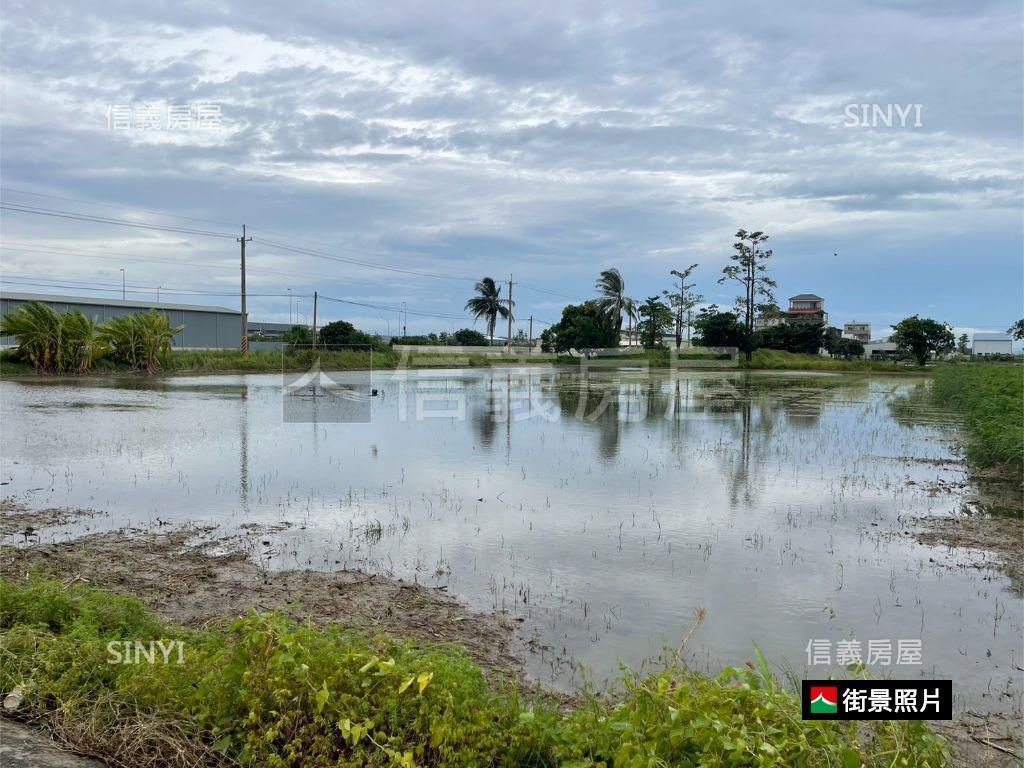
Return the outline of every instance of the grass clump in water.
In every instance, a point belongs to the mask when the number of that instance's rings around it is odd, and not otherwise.
[[[193,631],[161,622],[134,600],[94,589],[38,579],[22,584],[0,581],[0,685],[5,693],[17,690],[23,699],[15,713],[24,718],[45,718],[60,737],[81,751],[101,757],[118,766],[238,765],[283,768],[291,766],[659,766],[945,766],[944,744],[922,723],[881,723],[865,727],[833,722],[801,722],[798,698],[778,684],[765,661],[708,678],[671,663],[662,671],[627,675],[617,690],[586,696],[575,708],[557,708],[540,697],[526,697],[513,685],[490,685],[479,667],[459,648],[401,641],[342,628],[301,625],[277,615],[250,614],[224,631]],[[183,663],[110,664],[109,642],[162,640],[184,642]]]

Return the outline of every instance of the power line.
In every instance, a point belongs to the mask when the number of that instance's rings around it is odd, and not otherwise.
[[[170,232],[200,236],[237,239],[235,235],[207,230],[149,223],[15,203],[2,202],[0,209],[36,215],[128,227],[153,231]],[[476,282],[478,278],[465,275],[456,275],[404,268],[339,256],[337,254],[301,247],[256,237],[256,242],[291,253],[374,269],[420,277]],[[2,188],[17,193],[103,206],[116,207],[110,204],[8,188]],[[529,284],[521,284],[524,289],[581,301],[579,297]],[[212,220],[181,216],[143,209],[133,209],[143,212],[177,218],[216,223]],[[353,302],[346,302],[354,305],[393,311],[397,309]],[[413,312],[424,316],[454,318],[463,316],[422,313]],[[341,246],[340,250],[350,250],[356,253],[369,253]],[[87,254],[99,258],[112,258],[96,254]],[[385,254],[370,254],[386,258],[392,258]],[[206,295],[230,295],[234,294],[209,293]],[[123,210],[133,210],[124,206]],[[155,256],[148,260],[156,260]]]
[[[0,251],[7,250],[18,252],[37,253],[60,256],[71,255],[122,262],[141,263],[155,262],[176,265],[186,265],[216,269],[233,270],[238,266],[233,262],[223,264],[175,258],[165,258],[157,256],[146,256],[139,254],[128,254],[123,252],[107,251],[101,254],[85,250],[58,247],[44,248],[27,247],[15,242],[8,241],[0,243]],[[247,266],[247,271],[271,275],[306,278],[314,281],[323,279],[325,275],[299,272],[294,272]],[[360,285],[370,287],[380,287],[382,283],[368,283],[356,282],[346,279],[342,281],[347,285]]]
[[[464,321],[470,318],[466,315],[461,315],[438,313],[429,313],[395,307],[367,303],[341,299],[319,294],[319,298],[331,301],[384,311],[399,313],[406,313],[415,315],[440,319],[455,319]]]
[[[65,201],[76,202],[89,205],[150,214],[178,219],[236,227],[240,225],[235,223],[163,212],[150,209],[132,207],[119,204],[93,201],[77,198],[34,192],[0,185],[0,191],[13,192],[19,194]]]
[[[521,282],[517,284],[521,287],[538,292],[544,293],[564,298],[582,301],[587,301],[585,298],[543,288],[526,283]]]
[[[164,231],[212,237],[236,239],[236,235],[202,230],[136,222],[122,219],[95,216],[87,214],[8,203],[0,203],[0,209],[45,216],[107,224],[157,231]]]
[[[284,250],[304,255],[345,263],[377,269],[425,277],[464,281],[478,282],[479,278],[428,272],[427,271],[413,270],[357,260],[339,256],[329,253],[291,246],[278,242],[255,238],[255,242],[257,242]]]
[[[121,289],[120,284],[108,283],[93,283],[56,278],[59,282],[40,282],[39,278],[27,280],[22,278],[4,276],[0,276],[0,283],[10,283],[16,286],[33,286],[49,288],[62,288],[79,290],[83,289],[120,293]],[[239,296],[237,291],[212,291],[196,289],[185,289],[166,286],[154,286],[149,288],[135,285],[144,290],[131,290],[126,292],[139,294],[146,293],[155,293],[158,287],[160,292],[175,295]],[[286,298],[290,295],[295,295],[306,298],[313,294],[261,293],[249,293],[250,296]],[[105,288],[102,286],[116,286],[116,288]]]
[[[212,231],[133,221],[78,212],[45,208],[16,203],[0,202],[0,209],[30,214],[107,224],[156,231],[173,232],[201,236],[236,239],[236,235]],[[338,256],[332,253],[294,246],[271,240],[256,237],[256,242],[289,252],[387,271],[431,278],[477,282],[479,278],[466,275],[456,275],[403,268]],[[32,192],[7,187],[2,189],[18,193],[104,206],[117,207],[110,204],[88,201],[80,199]],[[560,297],[581,300],[579,297],[529,284],[521,284],[527,289]],[[135,210],[152,214],[215,223],[219,223],[212,220],[181,216],[144,209],[121,208],[125,210]],[[378,256],[382,258],[394,258],[389,255],[336,246],[340,250],[347,250],[356,253]],[[291,235],[283,235],[301,240]]]

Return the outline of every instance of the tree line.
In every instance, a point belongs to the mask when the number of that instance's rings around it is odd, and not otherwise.
[[[773,251],[765,245],[770,237],[764,231],[737,230],[728,265],[723,268],[717,284],[733,284],[739,289],[733,309],[723,309],[714,304],[702,307],[691,320],[691,311],[704,300],[689,280],[700,264],[693,264],[682,270],[670,270],[673,285],[656,295],[640,300],[627,295],[625,281],[617,268],[602,270],[595,284],[597,298],[563,308],[561,320],[540,334],[543,351],[559,353],[620,346],[624,319],[627,325],[626,343],[650,349],[664,347],[664,339],[674,331],[675,350],[681,349],[684,328],[693,328],[695,345],[706,347],[737,347],[749,362],[755,349],[764,348],[804,354],[818,354],[823,349],[832,356],[849,359],[864,356],[865,348],[859,340],[843,337],[841,331],[822,322],[788,322],[773,293],[777,285],[768,272]],[[955,340],[950,325],[915,315],[898,322],[889,338],[901,351],[923,365],[930,355],[941,355],[955,350]],[[1010,329],[1024,335],[1024,320]]]

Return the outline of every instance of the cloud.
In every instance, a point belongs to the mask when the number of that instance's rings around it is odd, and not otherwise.
[[[308,3],[301,10],[268,2],[163,5],[158,7],[108,0],[69,10],[59,2],[9,3],[2,27],[4,180],[7,187],[246,225],[258,236],[390,266],[467,278],[423,279],[252,244],[252,264],[303,276],[262,275],[267,288],[336,292],[358,284],[378,296],[459,313],[476,275],[507,275],[574,295],[589,295],[597,270],[616,264],[636,296],[658,293],[678,261],[701,261],[702,290],[710,295],[738,227],[765,229],[773,234],[775,273],[784,293],[814,290],[859,318],[886,318],[893,306],[937,304],[934,311],[953,322],[1004,324],[1020,311],[1022,63],[1019,4],[1007,2],[853,2],[836,9],[818,4],[689,5],[643,0],[602,6],[591,3]],[[216,103],[224,125],[217,131],[111,131],[107,122],[111,105]],[[90,224],[5,214],[4,240],[102,239],[112,251],[126,234]],[[844,106],[851,103],[922,104],[921,128],[844,127]],[[81,277],[95,275],[103,262],[88,256],[19,255],[4,245],[3,262]],[[176,246],[183,259],[219,265],[225,284],[235,279],[231,243],[192,241]],[[202,286],[206,279],[155,260],[144,273],[156,280]],[[142,253],[166,258],[169,236],[133,240]],[[549,297],[525,289],[519,307],[553,312]],[[269,296],[252,301],[253,311],[280,316],[282,299]],[[50,206],[120,215],[110,209],[52,201]],[[971,271],[971,292],[947,274]],[[852,258],[827,259],[836,249]]]

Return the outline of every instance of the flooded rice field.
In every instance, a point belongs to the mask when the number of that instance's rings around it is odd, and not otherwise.
[[[874,673],[900,678],[953,678],[958,707],[982,710],[1020,707],[1021,601],[1008,579],[974,552],[922,545],[913,534],[923,517],[955,514],[970,491],[950,417],[926,407],[921,378],[801,373],[603,371],[588,373],[525,369],[374,373],[379,395],[358,403],[370,420],[351,422],[351,403],[335,411],[327,397],[298,417],[284,409],[280,375],[177,377],[153,380],[9,381],[2,382],[3,494],[35,508],[67,507],[95,509],[99,514],[39,533],[44,542],[125,526],[148,528],[189,522],[217,526],[220,534],[248,534],[254,560],[270,569],[367,570],[441,587],[478,609],[508,612],[532,642],[531,671],[546,683],[570,688],[588,677],[600,681],[678,644],[700,606],[708,617],[686,649],[691,664],[710,671],[751,658],[756,641],[770,659],[806,678],[838,672],[839,655],[859,652]],[[365,379],[365,374],[331,374],[336,381]]]

